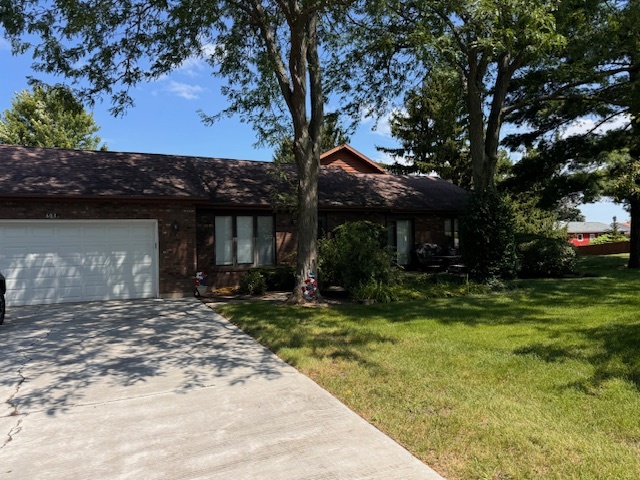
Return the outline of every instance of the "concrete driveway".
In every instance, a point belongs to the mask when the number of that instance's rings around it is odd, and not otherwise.
[[[432,479],[442,478],[320,388],[200,302],[191,299],[175,301],[152,300],[12,308],[0,330],[0,478],[33,479]]]

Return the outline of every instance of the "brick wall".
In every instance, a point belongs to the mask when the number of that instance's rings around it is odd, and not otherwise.
[[[215,252],[214,221],[216,215],[225,214],[237,215],[239,212],[223,212],[210,209],[203,209],[198,211],[197,218],[197,261],[198,269],[206,271],[209,279],[208,286],[212,288],[232,287],[238,285],[241,278],[252,267],[245,265],[223,266],[215,266]],[[377,212],[320,212],[319,215],[326,223],[326,227],[329,232],[341,224],[350,221],[367,220],[384,225],[393,219],[413,219],[414,237],[416,243],[429,242],[445,246],[447,241],[444,234],[444,223],[445,217],[432,214],[427,214],[415,216],[407,215],[389,215]],[[297,228],[294,214],[278,213],[275,216],[275,234],[276,264],[280,265],[284,264],[295,265],[296,261],[297,235]],[[264,214],[268,212],[255,212],[243,212],[247,215]]]
[[[155,202],[126,202],[102,200],[81,200],[77,201],[59,200],[21,199],[0,202],[0,219],[44,220],[50,218],[52,222],[58,220],[135,219],[152,219],[158,221],[159,290],[161,296],[189,295],[193,294],[193,277],[196,270],[195,255],[196,224],[195,219],[195,208],[187,203],[175,202],[171,204]],[[173,227],[174,223],[178,227],[176,231]]]

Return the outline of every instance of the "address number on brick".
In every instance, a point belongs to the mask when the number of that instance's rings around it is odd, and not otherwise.
[[[57,213],[46,213],[45,216],[46,219],[53,219],[58,218],[58,217]]]

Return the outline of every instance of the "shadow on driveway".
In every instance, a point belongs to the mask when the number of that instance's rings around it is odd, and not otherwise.
[[[0,331],[0,448],[0,477],[15,479],[223,479],[299,480],[304,479],[441,479],[438,475],[315,384],[196,299],[174,301],[150,300],[13,308]]]
[[[257,357],[255,342],[199,302],[192,300],[169,301],[155,300],[141,300],[12,308],[0,336],[2,355],[0,359],[0,391],[10,402],[15,415],[44,410],[51,415],[79,403],[108,400],[110,396],[144,394],[145,386],[153,377],[164,377],[163,388],[179,393],[210,385],[220,378],[232,385],[244,382],[253,377],[272,379],[279,376],[280,361],[264,348]],[[93,386],[103,386],[103,398],[95,398],[96,394],[86,391]],[[231,341],[234,348],[221,348]]]

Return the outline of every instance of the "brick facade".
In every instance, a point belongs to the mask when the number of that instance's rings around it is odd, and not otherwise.
[[[270,215],[269,210],[255,211],[237,211],[202,209],[197,212],[197,261],[198,269],[206,271],[209,279],[208,285],[212,288],[232,287],[238,285],[240,280],[252,266],[246,265],[215,266],[215,236],[214,229],[215,215]],[[379,212],[355,212],[319,211],[319,220],[327,232],[346,222],[362,220],[367,220],[387,226],[392,220],[408,219],[412,221],[413,238],[414,244],[423,243],[435,243],[442,246],[447,246],[448,240],[444,233],[444,219],[453,217],[436,214],[386,214]],[[284,264],[295,265],[296,261],[296,248],[297,236],[294,215],[287,213],[278,213],[274,215],[276,265]]]
[[[170,203],[149,201],[61,200],[22,199],[3,202],[0,206],[0,219],[42,220],[53,217],[50,221],[63,220],[83,220],[152,219],[158,221],[159,291],[161,296],[191,295],[193,291],[193,275],[198,270],[205,270],[209,276],[209,286],[214,288],[237,286],[240,279],[252,267],[246,266],[215,267],[215,254],[214,221],[216,214],[229,214],[211,209],[199,210],[189,202],[176,202]],[[446,244],[443,227],[445,216],[432,214],[415,215],[387,214],[376,212],[320,212],[319,216],[329,232],[346,221],[367,220],[385,225],[392,219],[412,219],[414,243],[429,243]],[[279,213],[274,215],[276,264],[288,264],[295,265],[297,236],[294,215],[286,213]],[[270,215],[269,210],[242,213],[252,215]]]

